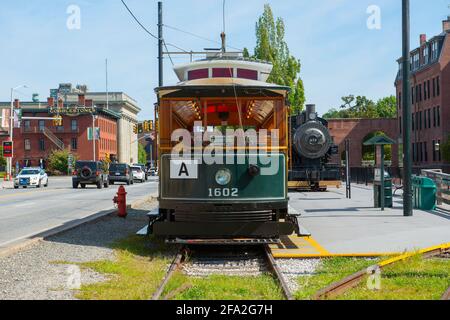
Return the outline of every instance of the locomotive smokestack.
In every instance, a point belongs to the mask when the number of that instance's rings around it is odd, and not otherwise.
[[[314,113],[316,113],[316,105],[314,104],[307,104],[306,107],[306,112],[309,117],[309,114]]]

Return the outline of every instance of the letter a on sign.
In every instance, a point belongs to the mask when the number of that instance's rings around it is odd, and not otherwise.
[[[197,160],[171,160],[170,163],[170,178],[173,179],[198,179],[198,164]]]

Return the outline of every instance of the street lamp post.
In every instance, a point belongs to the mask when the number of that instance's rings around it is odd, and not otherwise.
[[[25,85],[21,85],[10,89],[11,90],[11,94],[10,99],[11,97],[10,104],[10,141],[13,142],[14,121],[14,106],[13,99],[14,91],[21,88],[29,88]],[[8,174],[9,180],[12,180],[12,169],[13,157],[10,157],[9,160],[8,170]],[[14,154],[14,149],[13,151],[13,156]]]
[[[402,0],[402,43],[403,59],[402,63],[403,93],[403,149],[404,185],[403,202],[404,216],[413,216],[412,199],[412,186],[411,182],[412,174],[411,143],[412,119],[411,109],[410,66],[410,0]]]

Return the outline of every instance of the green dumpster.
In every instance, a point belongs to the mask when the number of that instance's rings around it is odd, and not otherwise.
[[[384,178],[384,206],[387,208],[392,208],[393,206],[393,188],[392,179],[389,174],[385,171]],[[381,208],[381,182],[375,180],[374,183],[374,207],[377,208]]]
[[[414,176],[412,180],[413,192],[413,198],[414,208],[424,210],[433,210],[436,208],[437,188],[435,182],[431,179],[427,177],[418,176]]]

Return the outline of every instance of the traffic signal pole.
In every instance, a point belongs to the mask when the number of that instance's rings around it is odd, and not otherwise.
[[[402,42],[403,50],[402,73],[403,92],[402,96],[403,125],[403,165],[404,169],[403,180],[403,202],[404,216],[413,216],[412,199],[412,186],[411,182],[412,176],[411,140],[412,123],[411,104],[410,72],[410,0],[402,0]]]

